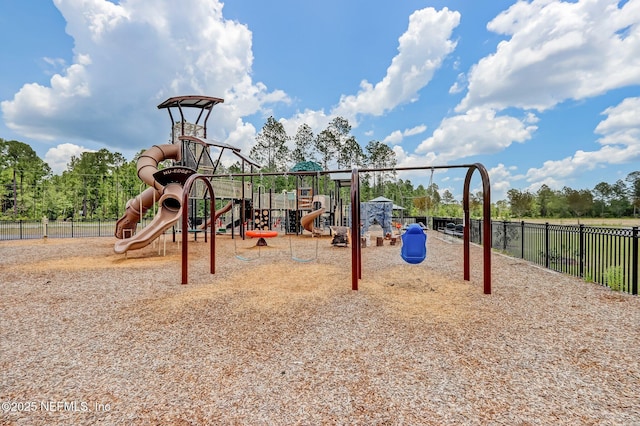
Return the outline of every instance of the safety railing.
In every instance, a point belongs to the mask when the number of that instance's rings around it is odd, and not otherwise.
[[[537,223],[498,221],[491,221],[491,244],[492,248],[514,257],[520,258],[558,272],[574,276],[609,287],[614,290],[638,295],[638,275],[640,268],[639,240],[640,236],[639,227],[622,228],[614,227],[599,227],[580,225],[559,225],[547,223]],[[472,242],[482,244],[484,239],[482,232],[482,220],[471,220],[470,236]],[[445,229],[448,223],[461,224],[463,219],[453,218],[433,218],[433,229]]]

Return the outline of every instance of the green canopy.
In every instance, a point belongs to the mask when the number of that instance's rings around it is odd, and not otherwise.
[[[293,166],[290,170],[291,172],[302,171],[322,171],[323,169],[321,165],[315,162],[311,161],[301,161],[303,162],[299,162]]]

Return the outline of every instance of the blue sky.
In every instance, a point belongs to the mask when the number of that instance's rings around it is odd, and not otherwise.
[[[0,60],[3,66],[0,88],[0,137],[27,142],[59,173],[73,154],[105,147],[131,158],[137,151],[168,140],[170,125],[167,113],[156,109],[157,104],[172,96],[195,94],[222,97],[226,103],[216,106],[209,122],[209,136],[242,148],[247,154],[268,115],[280,120],[292,137],[300,124],[307,123],[317,134],[338,114],[350,120],[353,134],[363,147],[371,140],[383,141],[395,150],[400,166],[482,163],[489,169],[494,201],[505,198],[508,188],[535,191],[544,183],[554,188],[592,189],[600,181],[612,183],[640,167],[640,0],[518,1],[393,1],[331,0],[320,2],[239,0],[223,4],[216,0],[52,0],[0,0]],[[435,173],[434,182],[460,196],[462,172]],[[414,183],[428,183],[428,173],[404,173]]]

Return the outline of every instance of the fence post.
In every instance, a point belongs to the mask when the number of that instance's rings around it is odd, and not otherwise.
[[[639,263],[638,240],[639,236],[638,231],[638,227],[635,225],[632,229],[632,286],[631,293],[634,295],[638,295],[638,273]]]
[[[525,257],[524,251],[525,249],[525,222],[523,221],[521,221],[521,258],[524,259]]]
[[[23,238],[23,220],[20,220],[19,223],[19,230],[20,240],[24,239]]]
[[[545,224],[545,267],[550,270],[550,251],[549,230],[549,224],[547,221]]]
[[[584,224],[580,224],[579,227],[579,276],[584,279],[584,265],[585,261],[584,242]]]
[[[504,252],[507,252],[507,222],[505,219],[503,222],[503,248]]]

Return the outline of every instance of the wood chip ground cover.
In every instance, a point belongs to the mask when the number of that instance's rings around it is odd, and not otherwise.
[[[350,249],[330,246],[330,239],[320,239],[317,260],[303,264],[291,260],[290,244],[299,258],[313,258],[317,242],[308,237],[270,239],[268,248],[252,249],[253,242],[219,237],[216,241],[216,275],[208,274],[208,245],[201,240],[190,243],[189,285],[180,286],[180,246],[168,242],[165,257],[153,245],[124,256],[113,254],[113,238],[0,242],[0,396],[2,425],[43,424],[422,424],[426,425],[469,424],[566,424],[621,425],[640,424],[640,299],[545,270],[519,260],[493,254],[493,295],[482,295],[482,255],[480,247],[472,247],[472,281],[462,281],[462,244],[429,233],[427,261],[417,266],[403,263],[397,246],[363,248],[363,276],[358,293],[351,290]],[[236,252],[254,261],[238,260]]]

